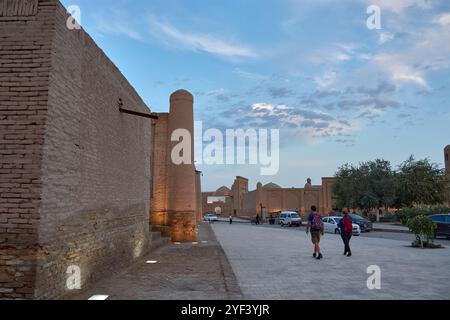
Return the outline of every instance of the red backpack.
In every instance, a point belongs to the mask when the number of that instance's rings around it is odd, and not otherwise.
[[[352,233],[353,231],[353,224],[351,219],[347,217],[345,217],[344,220],[344,232],[347,233]]]

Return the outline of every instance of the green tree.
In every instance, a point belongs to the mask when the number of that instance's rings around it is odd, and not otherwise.
[[[360,166],[360,170],[362,173],[361,179],[363,187],[362,191],[363,193],[360,202],[360,207],[367,210],[384,208],[386,209],[395,203],[396,198],[395,189],[395,174],[389,161],[377,159],[377,160],[364,163]]]
[[[378,160],[362,163],[357,167],[347,164],[339,168],[335,176],[336,180],[333,190],[337,198],[337,205],[342,208],[345,207],[360,208],[369,211],[373,209],[386,208],[394,204],[396,199],[395,190],[395,174],[392,169],[390,162],[384,160],[376,159]]]
[[[340,208],[349,207],[357,207],[357,190],[354,189],[355,184],[355,179],[357,175],[357,168],[356,168],[349,164],[346,164],[339,168],[336,174],[336,181],[333,186],[333,191],[336,197],[336,206]]]
[[[409,159],[400,165],[398,171],[396,179],[397,198],[396,205],[398,207],[406,206],[411,207],[418,205],[438,205],[443,203],[446,199],[446,192],[448,184],[444,170],[439,168],[438,164],[432,163],[427,159],[421,160],[415,160],[412,155]]]

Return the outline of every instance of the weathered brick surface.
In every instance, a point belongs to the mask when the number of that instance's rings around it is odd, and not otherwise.
[[[196,191],[196,216],[197,222],[199,222],[203,221],[203,214],[202,199],[201,184],[201,180],[202,172],[200,171],[196,171],[196,181],[195,185]]]
[[[26,17],[33,16],[37,14],[38,6],[38,0],[0,0],[0,17],[11,18]]]
[[[170,155],[168,153],[168,127],[169,113],[161,113],[157,115],[159,118],[156,123],[154,123],[153,128],[152,143],[154,147],[153,151],[152,170],[153,184],[152,188],[151,211],[151,224],[156,225],[167,226],[169,225],[168,204],[168,186],[167,182],[168,178],[168,163]]]
[[[160,227],[161,231],[175,242],[190,242],[195,241],[197,233],[197,211],[199,207],[197,203],[200,197],[200,181],[198,181],[194,163],[194,142],[193,97],[187,90],[178,90],[170,96],[170,112],[159,114],[159,118],[152,127],[154,148],[151,162],[153,174],[151,217],[151,223]],[[190,163],[175,164],[172,160],[172,152],[179,141],[172,141],[172,134],[179,129],[183,129],[191,135],[190,148]]]
[[[150,196],[150,167],[151,125],[149,120],[119,113],[117,100],[122,99],[124,107],[141,111],[148,111],[144,103],[118,70],[83,30],[67,30],[65,9],[55,0],[39,0],[36,16],[0,18],[0,243],[0,298],[57,298],[70,293],[66,288],[67,268],[72,265],[80,266],[83,286],[102,275],[108,268],[117,268],[142,255],[147,249]]]
[[[42,184],[41,175],[45,129],[47,118],[47,108],[49,76],[51,61],[51,49],[54,24],[53,14],[56,3],[52,1],[39,0],[39,12],[18,11],[13,0],[2,0],[0,4],[2,8],[0,14],[0,298],[32,298],[34,294],[34,284],[36,269],[37,231]]]

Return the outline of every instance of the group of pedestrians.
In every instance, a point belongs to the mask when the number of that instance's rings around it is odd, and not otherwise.
[[[306,229],[306,233],[311,235],[312,242],[314,246],[314,250],[313,257],[319,260],[323,259],[323,255],[321,251],[320,244],[321,238],[324,234],[324,224],[321,216],[316,207],[312,205],[311,212],[308,216],[308,224]],[[350,246],[350,241],[352,237],[353,233],[353,224],[351,219],[348,215],[348,212],[344,210],[342,213],[343,217],[340,221],[338,227],[339,227],[341,236],[344,243],[344,255],[348,257],[352,256],[352,252]]]

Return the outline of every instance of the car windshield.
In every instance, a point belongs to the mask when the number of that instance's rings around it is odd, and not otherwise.
[[[301,217],[297,214],[291,214],[291,218],[299,218]]]
[[[362,217],[354,214],[351,214],[349,215],[351,219],[356,220],[366,220]]]
[[[334,220],[335,220],[337,224],[343,219],[341,218],[334,218]]]

